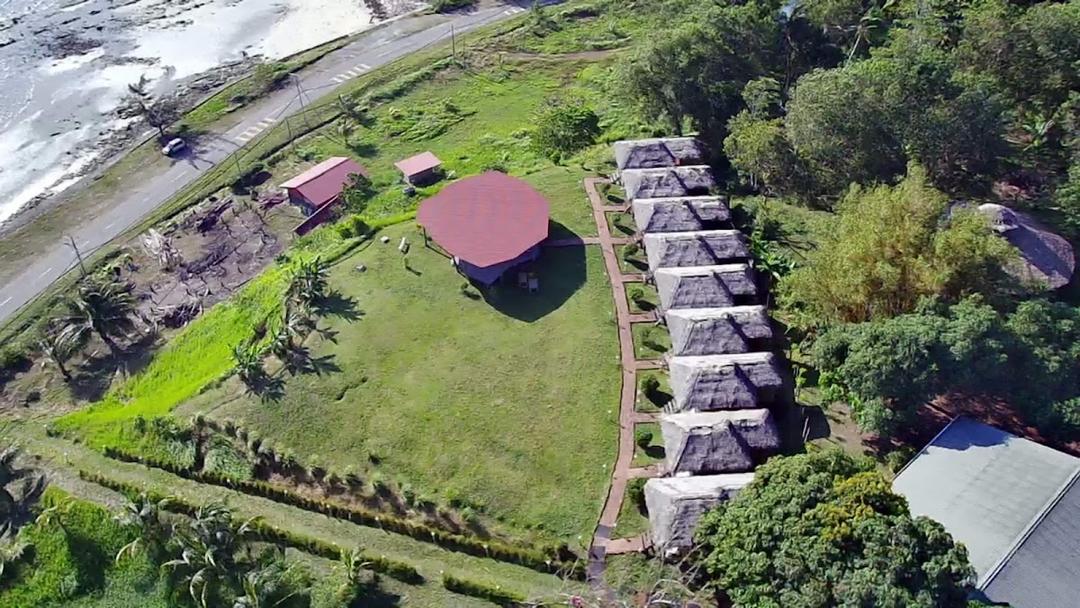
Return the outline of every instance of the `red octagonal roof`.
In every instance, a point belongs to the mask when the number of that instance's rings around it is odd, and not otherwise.
[[[420,205],[417,220],[441,247],[453,256],[479,267],[486,267],[513,260],[548,237],[549,205],[545,198],[526,182],[499,172],[489,172],[478,176],[467,178],[449,185],[438,194]]]

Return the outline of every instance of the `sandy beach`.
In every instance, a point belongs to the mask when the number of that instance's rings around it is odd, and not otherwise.
[[[0,100],[0,223],[31,203],[67,188],[109,151],[102,143],[130,131],[130,121],[119,119],[114,112],[130,84],[146,76],[155,92],[171,92],[198,75],[256,57],[280,58],[371,26],[372,16],[361,0],[137,0],[120,4],[112,0],[0,0],[0,85],[6,93]]]

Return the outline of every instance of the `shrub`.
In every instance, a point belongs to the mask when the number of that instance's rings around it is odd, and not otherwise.
[[[601,131],[598,114],[581,99],[562,99],[556,98],[548,101],[533,117],[535,128],[532,134],[532,142],[537,151],[552,158],[556,158],[576,152],[592,144]]]
[[[628,481],[626,492],[626,499],[636,506],[639,512],[644,515],[647,514],[644,489],[647,480],[643,478],[635,478]]]
[[[442,584],[449,591],[463,595],[480,598],[501,606],[517,606],[525,601],[525,597],[509,590],[505,590],[500,587],[463,579],[444,573],[442,577]]]
[[[636,258],[640,251],[640,246],[636,243],[627,244],[623,250],[622,258],[628,261]]]
[[[628,291],[628,296],[630,300],[636,303],[642,301],[645,297],[645,293],[643,288],[639,286],[633,286]]]
[[[651,430],[644,428],[637,428],[635,431],[635,442],[638,447],[645,449],[649,447],[653,441],[654,435]]]
[[[654,375],[650,374],[645,376],[642,382],[642,390],[645,396],[651,399],[659,392],[660,384],[660,380]]]
[[[476,0],[433,0],[431,3],[431,8],[433,11],[441,13],[472,6],[476,4]]]

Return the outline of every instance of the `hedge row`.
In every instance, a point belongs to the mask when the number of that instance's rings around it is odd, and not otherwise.
[[[448,590],[455,593],[483,599],[500,606],[515,607],[520,606],[525,602],[526,598],[514,592],[506,590],[500,587],[463,579],[444,573],[442,577],[442,584]]]
[[[446,549],[524,566],[546,573],[557,573],[581,578],[585,570],[565,544],[545,552],[539,550],[522,548],[498,541],[483,540],[449,532],[392,515],[365,509],[345,506],[302,496],[263,481],[253,480],[239,480],[215,473],[196,471],[179,467],[170,462],[158,461],[108,446],[104,451],[107,457],[120,461],[141,464],[148,467],[160,469],[190,480],[224,487],[356,524],[398,533],[420,541],[430,542]]]
[[[341,560],[342,548],[336,544],[299,534],[268,524],[261,520],[255,520],[249,524],[253,531],[254,538],[260,541],[291,547],[313,555],[333,560]],[[167,499],[166,510],[191,517],[199,507],[174,496],[165,496],[144,490],[132,484],[105,477],[98,474],[80,470],[79,475],[81,479],[118,492],[132,499],[143,493],[155,502]],[[380,573],[410,584],[421,584],[424,580],[423,576],[410,564],[380,556],[362,554],[361,561],[365,564],[364,568]]]

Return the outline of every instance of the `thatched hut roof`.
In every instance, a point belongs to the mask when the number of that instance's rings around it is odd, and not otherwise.
[[[1005,270],[1022,281],[1044,284],[1051,289],[1059,289],[1069,283],[1075,270],[1074,250],[1068,241],[1059,235],[1046,229],[1028,215],[998,204],[984,204],[978,207],[978,211],[989,218],[993,229],[1019,251],[1019,260],[1007,266]]]
[[[742,300],[755,297],[758,292],[753,270],[746,264],[731,264],[711,266],[663,268],[657,269],[653,276],[658,292],[662,309],[722,307],[735,305],[737,299]]]
[[[646,234],[643,239],[649,264],[650,270],[655,272],[658,268],[709,266],[747,261],[750,257],[749,245],[744,234],[736,230],[710,230],[702,231]]]
[[[697,138],[687,137],[661,138],[624,141],[619,141],[614,144],[616,162],[619,170],[670,167],[686,165],[701,165],[706,163],[708,155],[704,146]]]
[[[661,555],[672,557],[688,551],[693,545],[693,538],[701,516],[722,502],[732,498],[754,478],[752,473],[705,476],[649,479],[645,486],[645,499],[650,521],[651,535],[654,545]]]
[[[637,228],[643,232],[681,232],[706,230],[727,227],[731,219],[731,213],[726,197],[712,196],[664,198],[646,198],[633,200],[633,212]]]
[[[643,198],[659,198],[701,196],[708,195],[717,185],[710,166],[704,165],[696,166],[670,167],[657,169],[629,169],[621,172],[621,178],[628,200],[635,200]]]
[[[666,469],[668,473],[675,476],[705,474],[749,472],[763,456],[776,452],[780,447],[780,435],[771,413],[766,409],[752,409],[709,412],[689,412],[665,415],[660,420],[665,449]]]
[[[749,353],[747,354],[677,357],[671,357],[668,361],[670,380],[676,411],[703,411],[726,410],[761,407],[782,401],[785,382],[779,358],[772,353]]]
[[[666,311],[665,318],[671,337],[673,356],[693,356],[735,354],[767,349],[774,337],[772,325],[764,306],[736,306],[738,307],[695,309],[674,309]]]

